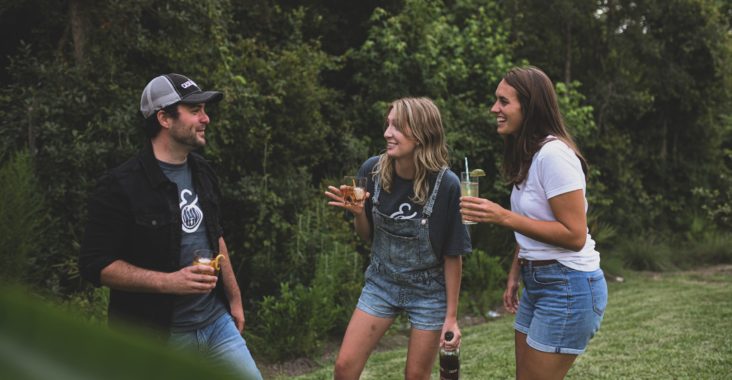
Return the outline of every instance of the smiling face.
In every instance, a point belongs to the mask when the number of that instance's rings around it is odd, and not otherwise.
[[[490,111],[496,116],[497,126],[497,132],[503,136],[518,134],[521,128],[523,120],[523,115],[516,89],[507,84],[503,79],[499,84],[496,90],[496,100]]]
[[[416,142],[412,136],[408,126],[404,126],[401,132],[395,125],[396,112],[395,107],[392,107],[387,118],[387,126],[384,132],[384,137],[386,141],[386,153],[389,157],[394,159],[407,158],[411,157],[414,153]]]
[[[210,121],[208,116],[205,111],[205,104],[190,105],[180,104],[178,107],[179,118],[170,120],[170,126],[169,133],[172,141],[192,149],[195,149],[206,145],[205,130]]]

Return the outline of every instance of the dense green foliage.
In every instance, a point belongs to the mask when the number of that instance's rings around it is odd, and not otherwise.
[[[493,307],[501,302],[505,283],[507,276],[505,270],[501,264],[501,258],[496,256],[490,256],[485,252],[479,249],[474,249],[472,253],[465,259],[463,267],[463,279],[461,285],[461,292],[463,299],[460,305],[467,310],[469,314],[482,316],[486,316]]]
[[[31,162],[28,153],[24,151],[18,153],[0,168],[0,197],[3,201],[0,211],[0,229],[3,233],[0,237],[0,260],[3,264],[0,270],[0,277],[7,281],[21,282],[31,280],[25,276],[33,273],[34,261],[41,259],[36,255],[43,247],[36,243],[38,236],[42,234],[49,220],[44,212],[42,197],[35,179]]]
[[[729,172],[732,161],[730,154],[730,96],[732,75],[730,35],[730,4],[724,1],[636,1],[616,0],[596,2],[526,0],[512,1],[515,32],[522,43],[516,54],[545,69],[551,77],[567,81],[577,80],[582,83],[588,102],[593,106],[598,132],[583,144],[592,164],[600,167],[601,182],[605,185],[614,210],[606,215],[612,223],[628,231],[651,231],[665,239],[680,231],[686,231],[699,217],[705,220],[707,228],[731,229],[729,190],[732,179]]]
[[[487,171],[480,193],[507,206],[509,190],[499,175],[502,144],[489,111],[495,87],[509,66],[532,63],[544,69],[555,81],[565,119],[590,163],[588,182],[590,228],[601,252],[616,263],[652,268],[640,247],[657,242],[672,247],[699,241],[727,242],[732,220],[732,6],[722,0],[626,1],[537,1],[422,0],[343,2],[326,0],[160,1],[7,0],[0,5],[0,138],[0,163],[3,180],[0,187],[4,202],[0,214],[5,227],[0,255],[13,269],[21,259],[29,263],[20,279],[40,293],[87,308],[94,319],[104,317],[97,303],[107,295],[89,288],[77,275],[76,262],[85,220],[85,203],[99,176],[134,153],[144,140],[138,108],[140,91],[153,76],[169,72],[185,73],[205,88],[225,91],[225,99],[213,109],[209,144],[203,152],[218,171],[224,192],[226,238],[245,299],[248,336],[256,353],[280,357],[307,352],[326,335],[342,333],[358,294],[369,246],[357,240],[343,214],[325,206],[322,190],[346,173],[354,173],[364,159],[383,151],[383,120],[388,102],[403,95],[433,97],[443,113],[453,171],[463,170],[462,158]],[[495,226],[470,227],[479,254],[467,261],[465,293],[467,310],[484,312],[501,289],[498,280],[480,291],[479,279],[494,278],[512,250],[512,234]],[[684,262],[730,260],[721,243],[710,243],[704,254],[688,249]],[[655,263],[677,259],[657,248]],[[295,329],[291,320],[300,320],[307,329]],[[638,241],[631,250],[618,243]]]

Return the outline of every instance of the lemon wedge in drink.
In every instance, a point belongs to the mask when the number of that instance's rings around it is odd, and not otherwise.
[[[475,169],[471,171],[469,173],[471,177],[481,177],[486,175],[484,171],[481,169]]]
[[[214,264],[213,267],[216,271],[219,271],[220,269],[220,261],[225,258],[223,254],[220,254],[216,256],[216,257],[213,261]]]

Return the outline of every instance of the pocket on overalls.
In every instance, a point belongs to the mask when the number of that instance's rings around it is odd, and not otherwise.
[[[419,240],[419,236],[407,236],[397,235],[378,226],[379,233],[383,234],[386,242],[385,253],[387,256],[386,260],[391,264],[401,268],[418,268],[420,261],[419,257],[420,253]]]

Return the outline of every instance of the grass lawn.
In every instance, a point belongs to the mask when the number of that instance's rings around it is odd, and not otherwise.
[[[634,273],[627,276],[624,283],[609,283],[609,302],[601,329],[591,342],[586,353],[578,358],[568,375],[567,379],[732,379],[732,266],[724,266],[709,270],[700,270],[691,272],[654,274]],[[492,322],[463,329],[463,340],[461,350],[461,379],[513,379],[514,372],[512,316],[506,316]],[[375,353],[370,357],[361,379],[402,379],[406,348]],[[302,380],[313,379],[332,379],[332,362],[328,362],[319,371],[293,378]],[[437,367],[432,378],[438,378]],[[277,379],[292,378],[282,376]]]

